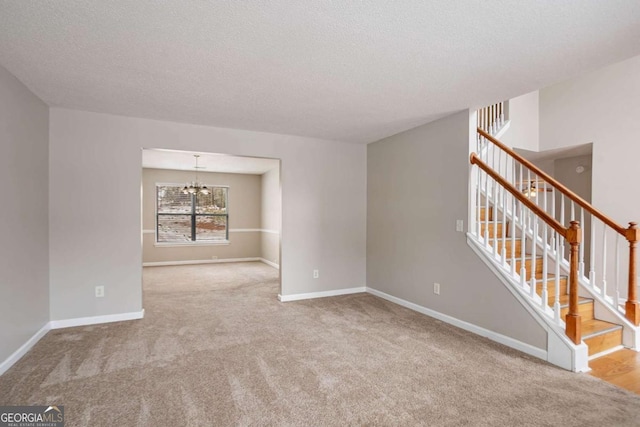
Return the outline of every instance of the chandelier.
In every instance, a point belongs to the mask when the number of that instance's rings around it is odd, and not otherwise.
[[[186,184],[182,190],[184,194],[201,194],[206,195],[210,192],[208,188],[203,184],[198,181],[198,169],[203,167],[198,167],[198,158],[201,156],[197,154],[194,155],[195,159],[195,181]]]
[[[537,191],[536,183],[532,180],[529,185],[528,187],[524,188],[523,193],[527,198],[532,198],[537,196]]]

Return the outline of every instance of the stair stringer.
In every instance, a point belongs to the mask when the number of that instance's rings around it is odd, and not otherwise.
[[[577,345],[570,341],[563,328],[555,323],[552,317],[541,309],[540,305],[534,302],[524,291],[521,287],[518,278],[512,276],[486,247],[471,234],[467,232],[467,243],[478,256],[491,270],[539,325],[547,332],[547,338],[546,361],[567,370],[578,372],[586,372],[590,370],[588,363],[588,347],[583,342]]]

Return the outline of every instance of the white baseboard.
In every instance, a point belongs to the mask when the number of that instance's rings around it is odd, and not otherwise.
[[[144,317],[144,308],[140,312],[123,313],[119,314],[68,319],[47,322],[47,323],[16,351],[0,364],[0,375],[2,375],[31,349],[49,330],[80,326],[90,325],[140,319]]]
[[[357,288],[352,288],[333,290],[298,294],[286,295],[278,295],[278,299],[282,302],[296,301],[301,300],[319,298],[335,296],[351,294],[360,293],[366,292],[367,288],[365,287],[355,287]]]
[[[48,322],[38,331],[26,342],[5,360],[0,364],[0,375],[4,374],[4,373],[29,351],[40,339],[45,336],[47,332],[51,329],[50,322]]]
[[[108,315],[77,318],[58,320],[50,321],[50,329],[57,329],[73,327],[108,323],[140,319],[144,318],[144,308],[140,311]]]
[[[262,258],[260,258],[260,261],[276,269],[279,269],[279,264],[277,264],[266,259]]]
[[[236,258],[222,259],[200,260],[171,261],[157,262],[147,262],[143,263],[143,267],[168,266],[188,265],[205,264],[225,263],[240,262],[249,262],[262,261],[262,259],[258,257],[252,257],[248,258]]]
[[[547,351],[531,345],[470,323],[436,311],[385,293],[368,287],[367,286],[366,291],[371,294],[415,311],[437,319],[465,330],[490,339],[491,340],[518,350],[535,357],[545,360],[547,360]]]

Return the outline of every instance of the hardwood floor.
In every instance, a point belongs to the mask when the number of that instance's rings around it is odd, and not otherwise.
[[[636,393],[640,394],[640,352],[636,352],[628,349],[624,349],[599,358],[590,362],[590,366],[592,370],[590,374],[603,380]]]

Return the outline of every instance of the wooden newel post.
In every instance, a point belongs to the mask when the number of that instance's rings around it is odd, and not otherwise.
[[[640,236],[640,230],[635,222],[630,222],[627,230],[626,231],[626,237],[629,242],[629,269],[628,292],[628,296],[625,307],[626,316],[629,321],[635,325],[640,325],[640,303],[638,302],[637,289],[636,260],[636,246]]]
[[[580,227],[578,221],[572,221],[570,226],[567,230],[566,239],[570,246],[570,265],[569,288],[569,310],[565,318],[566,326],[566,335],[576,344],[580,344],[582,340],[581,337],[581,318],[579,314],[578,303],[578,275],[579,253],[579,247],[581,240]]]

